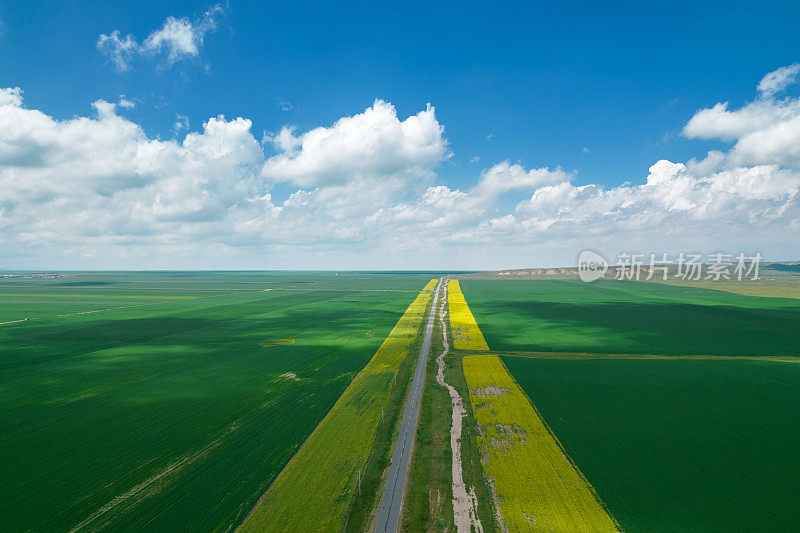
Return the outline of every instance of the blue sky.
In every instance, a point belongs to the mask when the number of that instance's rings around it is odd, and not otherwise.
[[[210,117],[247,118],[256,141],[291,124],[298,135],[317,127],[331,127],[340,118],[363,113],[378,98],[393,105],[400,122],[432,105],[448,151],[420,174],[423,185],[465,191],[479,184],[481,172],[506,160],[527,170],[560,167],[571,175],[572,186],[595,185],[610,189],[627,182],[644,183],[655,161],[685,162],[704,158],[709,150],[729,151],[737,139],[722,135],[685,135],[684,127],[697,111],[728,101],[731,109],[741,109],[758,98],[756,87],[765,74],[798,61],[800,48],[795,32],[800,5],[792,2],[629,2],[609,7],[590,2],[565,6],[559,3],[407,3],[388,6],[377,3],[264,3],[231,0],[212,14],[213,23],[196,43],[198,52],[170,59],[167,48],[131,54],[124,72],[97,44],[101,35],[131,35],[139,47],[171,17],[199,28],[214,2],[41,3],[0,1],[0,87],[21,88],[25,108],[38,110],[58,121],[93,115],[92,101],[120,102],[121,94],[135,106],[116,112],[142,129],[148,139],[182,141],[187,131],[199,132]],[[270,261],[280,243],[247,241],[248,250],[231,268],[264,264],[275,267],[356,267],[373,248],[364,236],[362,249],[348,240],[339,257],[336,242],[280,242],[294,251],[289,263]],[[545,241],[517,239],[513,247],[530,242],[542,247],[507,264],[460,259],[465,268],[516,266],[567,260],[572,248],[548,254]],[[91,267],[92,260],[48,256],[11,237],[20,259],[11,266],[32,266],[46,259],[49,266]],[[481,224],[512,212],[536,187],[504,189]],[[278,206],[299,188],[297,180],[283,179],[256,186]],[[413,251],[408,267],[427,267],[421,245]],[[110,246],[82,235],[73,239],[73,247]],[[198,249],[157,266],[184,266]],[[704,242],[676,239],[668,247],[701,246]],[[397,257],[387,251],[386,265],[378,261],[368,266],[391,268]],[[269,142],[262,147],[266,159],[282,151]],[[444,253],[430,267],[455,267]],[[788,85],[780,98],[796,98],[797,86]],[[793,250],[778,242],[772,254],[788,254]],[[305,180],[305,191],[324,185],[322,181]],[[179,117],[186,117],[189,127],[173,131]],[[413,204],[415,200],[400,196],[392,205]],[[213,244],[242,248],[234,239]],[[466,253],[477,241],[463,241]],[[771,163],[754,159],[750,165]]]

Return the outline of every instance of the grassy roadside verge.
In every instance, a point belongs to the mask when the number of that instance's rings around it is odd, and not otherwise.
[[[436,382],[437,366],[436,360],[442,349],[442,329],[437,318],[432,335],[431,348],[427,365],[419,421],[415,438],[415,446],[410,463],[408,483],[401,519],[401,531],[442,531],[454,528],[452,500],[452,468],[450,438],[451,416],[452,412],[449,393]]]
[[[415,342],[409,349],[409,354],[400,365],[395,382],[392,388],[390,398],[378,427],[374,444],[363,470],[359,487],[355,494],[349,509],[343,531],[357,533],[370,530],[376,517],[391,460],[402,422],[402,418],[413,374],[418,362],[418,357],[425,331],[427,317],[431,307],[429,302],[424,315],[424,319],[420,322]],[[424,289],[436,288],[429,283]]]
[[[380,449],[376,444],[376,438],[397,384],[402,382],[398,375],[406,359],[414,359],[414,349],[419,347],[419,334],[432,298],[432,292],[424,289],[409,307],[372,359],[353,381],[292,460],[286,467],[241,526],[241,531],[340,531],[344,526],[354,498],[360,490],[365,494],[364,478],[373,476],[363,469],[374,451]]]
[[[426,379],[414,452],[411,460],[408,485],[401,520],[401,531],[433,531],[454,530],[452,498],[452,452],[450,444],[450,434],[452,419],[452,404],[448,392],[435,381],[438,368],[436,360],[442,349],[442,327],[437,317],[432,337],[431,351],[426,372]],[[478,502],[478,515],[485,531],[497,530],[490,490],[483,473],[476,441],[476,426],[469,399],[468,391],[461,364],[461,354],[452,349],[445,358],[445,381],[454,386],[462,397],[467,412],[462,422],[462,436],[461,440],[463,477],[467,487],[475,487]],[[448,338],[452,339],[447,318]]]

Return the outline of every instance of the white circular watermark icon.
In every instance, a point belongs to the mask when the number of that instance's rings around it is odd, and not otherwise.
[[[609,266],[608,261],[600,254],[592,250],[582,250],[578,257],[578,273],[581,280],[585,282],[591,282],[603,277],[607,271]]]

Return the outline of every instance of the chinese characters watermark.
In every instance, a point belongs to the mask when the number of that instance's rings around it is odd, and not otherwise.
[[[758,280],[760,266],[763,256],[757,252],[750,255],[743,253],[733,254],[718,252],[706,255],[695,253],[679,253],[676,257],[668,254],[619,253],[616,263],[612,268],[601,254],[592,250],[583,250],[578,257],[578,273],[581,280],[588,282],[605,277],[609,269],[613,268],[614,279],[621,280],[640,281],[677,279],[689,281]]]

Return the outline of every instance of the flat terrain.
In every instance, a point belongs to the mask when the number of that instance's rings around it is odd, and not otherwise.
[[[227,529],[238,524],[376,351],[431,275],[287,273],[101,273],[72,275],[54,279],[0,279],[0,323],[0,348],[0,456],[8,458],[0,467],[0,530],[132,529],[189,530]]]
[[[414,450],[414,443],[422,398],[424,383],[425,372],[428,360],[435,317],[441,290],[438,285],[434,290],[434,295],[428,313],[428,317],[415,371],[404,410],[400,429],[397,440],[394,444],[394,450],[376,521],[375,531],[389,532],[396,532],[399,526],[400,514],[406,489],[407,479],[411,456]]]
[[[723,291],[636,282],[600,281],[588,284],[575,280],[461,280],[461,288],[491,350],[504,351],[624,353],[640,354],[752,356],[756,355],[797,356],[800,343],[800,302],[796,299],[747,296]]]
[[[493,354],[469,355],[463,358],[464,372],[469,389],[470,402],[481,433],[477,439],[487,477],[493,481],[498,506],[506,527],[511,531],[616,531],[616,525],[598,500],[590,484],[562,451],[560,445],[529,400],[508,372],[499,358]]]
[[[453,502],[453,483],[454,479],[452,439],[453,403],[447,388],[438,382],[439,360],[444,366],[442,377],[445,383],[454,387],[463,400],[466,409],[461,424],[460,446],[462,474],[464,485],[475,490],[478,505],[477,514],[484,531],[496,531],[497,525],[493,511],[489,487],[485,479],[476,440],[477,429],[469,402],[468,390],[461,362],[461,355],[451,349],[443,357],[434,355],[444,349],[444,332],[450,340],[447,302],[440,302],[440,310],[445,312],[444,320],[437,319],[435,323],[418,427],[401,521],[401,531],[454,531],[456,527]]]
[[[432,297],[432,290],[423,290],[410,305],[372,359],[353,381],[300,450],[266,493],[242,526],[242,531],[340,531],[345,527],[350,506],[360,488],[363,471],[371,452],[401,364],[413,355],[420,336],[420,328]]]
[[[625,531],[795,531],[800,520],[800,465],[797,460],[800,447],[800,363],[742,360],[556,360],[504,357],[504,362]]]
[[[453,338],[454,349],[465,350],[487,350],[489,349],[482,333],[477,324],[460,288],[459,280],[450,280],[448,284],[448,292],[449,296],[448,303],[449,310],[448,314]]]

